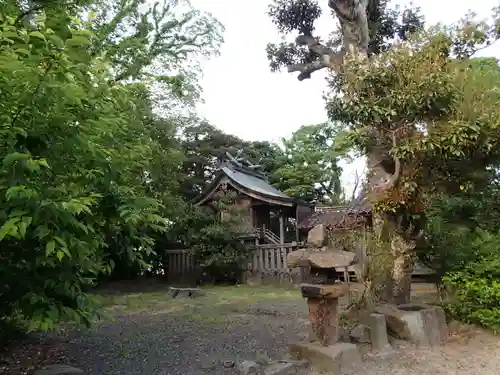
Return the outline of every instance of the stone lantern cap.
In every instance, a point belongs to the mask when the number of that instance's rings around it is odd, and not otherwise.
[[[290,268],[299,267],[307,267],[325,269],[346,268],[356,263],[356,254],[352,252],[337,250],[330,250],[326,248],[322,248],[320,251],[306,248],[307,249],[299,249],[288,254],[287,257],[287,263]]]

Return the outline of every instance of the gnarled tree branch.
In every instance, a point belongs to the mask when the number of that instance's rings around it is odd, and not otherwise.
[[[293,64],[288,66],[288,72],[300,72],[298,78],[300,81],[310,78],[312,73],[323,68],[328,68],[338,72],[342,65],[345,52],[367,54],[369,39],[368,20],[366,15],[369,0],[329,0],[329,6],[336,14],[340,22],[342,30],[344,45],[340,51],[336,51],[320,43],[318,39],[307,33],[298,36],[294,42],[299,46],[307,46],[310,51],[320,56],[319,60],[307,63]]]

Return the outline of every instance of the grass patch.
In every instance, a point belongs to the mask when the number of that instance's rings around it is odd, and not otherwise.
[[[119,315],[143,312],[154,314],[169,314],[181,316],[190,320],[207,323],[221,323],[228,320],[229,315],[239,316],[252,305],[261,301],[301,301],[299,289],[274,286],[249,286],[245,285],[233,286],[220,286],[204,287],[205,295],[194,298],[173,298],[167,294],[168,286],[159,284],[155,290],[148,289],[142,292],[137,290],[130,292],[123,291],[119,293],[113,292],[97,292],[92,295],[101,305],[106,313],[112,315]]]

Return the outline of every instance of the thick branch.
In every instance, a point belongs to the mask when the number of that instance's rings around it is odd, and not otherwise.
[[[343,52],[336,52],[320,43],[316,38],[308,35],[301,35],[296,38],[296,44],[299,46],[307,46],[310,51],[320,56],[320,59],[309,63],[292,64],[287,67],[289,72],[294,72],[299,71],[300,73],[298,77],[299,81],[310,78],[312,73],[316,71],[327,67],[338,72],[342,63],[343,57]]]
[[[289,73],[296,72],[300,72],[298,79],[300,81],[310,78],[312,73],[316,71],[324,68],[328,66],[326,65],[325,65],[323,61],[317,60],[319,61],[314,61],[310,63],[294,64],[289,65],[288,64],[287,69]]]
[[[389,190],[389,189],[393,188],[399,179],[401,170],[401,166],[400,159],[396,156],[394,156],[395,170],[392,176],[389,177],[384,183],[377,187],[377,189],[379,189],[383,191]],[[392,140],[393,148],[397,147],[396,141],[396,137],[395,132],[392,132]]]
[[[313,36],[306,33],[297,37],[295,42],[299,46],[307,46],[310,51],[320,56],[319,61],[301,64],[295,64],[288,66],[288,72],[300,71],[299,80],[310,78],[311,74],[316,71],[325,68],[329,68],[336,72],[340,71],[345,53],[361,54],[366,56],[369,40],[368,20],[367,13],[368,0],[328,0],[329,7],[334,11],[340,22],[342,30],[344,48],[337,52],[330,48],[322,44]]]

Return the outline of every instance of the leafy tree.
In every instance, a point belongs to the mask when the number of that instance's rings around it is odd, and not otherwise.
[[[279,167],[274,173],[273,177],[275,181],[274,185],[288,195],[310,201],[314,200],[318,202],[330,204],[339,204],[342,200],[342,189],[340,179],[342,170],[338,165],[339,155],[332,144],[333,130],[329,124],[303,126],[291,135],[291,139],[283,139],[284,154]]]
[[[367,189],[374,204],[373,225],[376,238],[389,244],[380,251],[392,260],[384,283],[387,295],[379,297],[400,303],[409,301],[411,268],[415,255],[416,240],[422,235],[426,207],[434,190],[452,191],[460,186],[476,182],[477,171],[483,171],[497,156],[495,151],[498,138],[495,131],[498,113],[498,100],[496,84],[491,78],[491,70],[479,72],[468,68],[469,60],[475,51],[492,43],[498,36],[498,22],[490,25],[467,18],[454,27],[437,27],[421,32],[422,21],[418,11],[389,9],[386,2],[356,1],[329,1],[328,5],[339,21],[343,44],[325,43],[313,36],[314,22],[321,13],[321,7],[314,1],[276,0],[270,8],[270,14],[282,33],[299,32],[294,45],[268,46],[271,68],[276,70],[286,65],[289,72],[299,72],[299,80],[310,78],[313,72],[325,68],[332,71],[330,82],[331,94],[328,98],[329,117],[348,126],[353,144],[367,155],[368,173]]]
[[[97,310],[84,291],[100,273],[111,271],[116,260],[122,259],[145,266],[144,258],[154,250],[155,233],[165,231],[168,221],[165,215],[179,204],[169,190],[176,186],[167,182],[160,190],[160,174],[178,172],[176,151],[171,149],[172,125],[152,113],[157,100],[151,93],[157,81],[164,90],[175,91],[183,81],[183,75],[175,71],[175,64],[190,56],[190,51],[204,48],[191,41],[194,34],[214,35],[212,27],[201,31],[199,22],[189,28],[189,22],[196,21],[197,13],[192,11],[186,19],[175,19],[169,3],[141,12],[140,2],[123,1],[100,8],[97,3],[29,3],[30,9],[11,1],[0,11],[0,91],[3,97],[0,107],[0,149],[3,162],[0,168],[0,265],[1,318],[18,314],[29,321],[32,328],[49,329],[62,319],[88,323]],[[151,75],[149,70],[159,63],[173,64],[173,70]],[[92,9],[107,9],[107,16],[92,13]],[[183,40],[189,45],[182,49]]]

